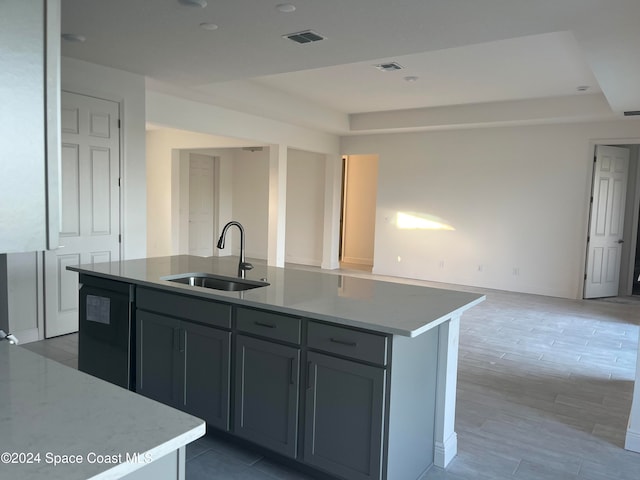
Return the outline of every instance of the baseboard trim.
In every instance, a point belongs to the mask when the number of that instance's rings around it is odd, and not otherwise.
[[[373,264],[373,259],[369,258],[365,258],[353,257],[344,256],[341,261],[345,263],[357,264],[359,265],[372,266]]]
[[[319,267],[321,266],[321,261],[315,259],[299,257],[291,256],[285,256],[285,262],[294,264]]]
[[[437,441],[435,442],[434,451],[434,465],[441,468],[445,468],[457,454],[457,435],[454,431],[444,443]]]
[[[626,436],[625,444],[624,449],[635,452],[640,453],[640,432],[636,432],[634,431],[628,430]]]

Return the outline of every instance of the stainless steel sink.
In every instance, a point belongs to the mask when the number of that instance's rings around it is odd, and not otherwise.
[[[263,287],[270,285],[268,282],[243,279],[236,277],[229,277],[216,275],[205,273],[187,273],[162,277],[161,280],[165,280],[183,284],[225,291],[243,291],[256,288]]]

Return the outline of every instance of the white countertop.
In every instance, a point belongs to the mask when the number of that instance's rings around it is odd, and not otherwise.
[[[127,455],[137,454],[154,461],[204,435],[206,426],[202,420],[83,373],[4,341],[0,343],[0,458],[0,478],[13,480],[30,479],[64,480],[85,479],[116,479],[146,465],[141,458],[140,463],[126,462]],[[83,460],[80,464],[63,463],[53,466],[54,459],[66,460],[55,455],[72,457]],[[7,453],[14,454],[17,463],[7,463]],[[120,457],[123,463],[104,463],[108,460],[117,462]],[[29,458],[34,463],[25,463]],[[35,459],[39,453],[39,464]]]
[[[265,308],[276,311],[392,334],[414,337],[483,301],[485,297],[479,294],[381,281],[312,271],[267,266],[264,262],[251,260],[255,268],[246,272],[247,279],[256,280],[265,278],[271,285],[241,292],[226,292],[161,280],[164,276],[188,273],[210,273],[228,276],[237,276],[238,257],[201,257],[183,255],[68,267],[70,270],[157,288],[240,304]]]

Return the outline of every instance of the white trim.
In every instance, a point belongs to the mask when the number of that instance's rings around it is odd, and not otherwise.
[[[346,256],[342,258],[342,262],[368,266],[372,267],[373,265],[373,258],[349,257]]]
[[[457,436],[455,430],[455,423],[457,384],[458,355],[459,341],[460,314],[454,312],[449,320],[441,324],[438,328],[438,352],[435,423],[434,428],[434,465],[444,469],[457,453]]]
[[[321,261],[317,259],[313,258],[298,257],[289,255],[285,255],[285,262],[288,263],[311,266],[320,267],[321,265]]]
[[[435,465],[441,468],[445,468],[457,454],[457,435],[454,431],[444,442],[436,441],[434,447],[434,465]]]
[[[625,444],[624,449],[635,452],[640,453],[640,432],[636,432],[634,431],[628,430],[626,436]]]

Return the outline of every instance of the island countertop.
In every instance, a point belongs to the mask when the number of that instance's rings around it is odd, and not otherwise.
[[[205,434],[204,421],[73,369],[7,342],[0,342],[0,452],[3,456],[0,466],[0,478],[61,480],[88,479],[116,479],[145,466],[147,461],[155,461]],[[139,454],[138,461],[126,461],[134,458],[134,454]],[[55,459],[65,463],[54,464]],[[74,463],[68,463],[73,455]]]
[[[167,276],[190,273],[207,273],[233,277],[237,276],[238,257],[203,257],[180,255],[66,267],[72,271],[164,290],[296,315],[396,335],[415,337],[483,301],[486,297],[479,294],[374,280],[330,273],[268,266],[262,261],[251,260],[255,268],[246,272],[247,280],[266,280],[271,285],[240,292],[229,292],[181,284],[161,279]]]

